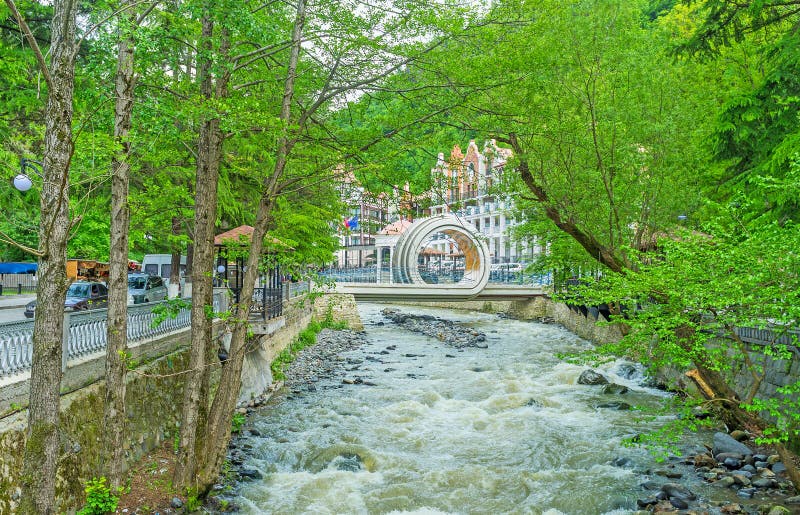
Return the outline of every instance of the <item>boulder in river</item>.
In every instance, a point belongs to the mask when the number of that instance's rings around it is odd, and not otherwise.
[[[604,386],[602,390],[603,394],[614,395],[625,394],[630,390],[626,386],[613,383],[609,383]]]
[[[753,455],[753,451],[747,446],[725,433],[718,432],[713,435],[713,453],[715,457],[722,453],[737,453],[743,455]]]
[[[697,499],[697,496],[690,490],[684,486],[676,483],[667,483],[662,486],[661,490],[666,493],[669,499],[679,499],[685,501],[689,501]]]
[[[604,385],[609,383],[605,376],[591,369],[588,369],[581,373],[581,374],[577,380],[578,384],[587,385]]]

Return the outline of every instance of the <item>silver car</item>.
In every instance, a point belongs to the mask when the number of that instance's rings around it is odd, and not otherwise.
[[[168,298],[168,290],[161,277],[145,274],[129,274],[128,279],[128,304],[137,304],[160,301]]]

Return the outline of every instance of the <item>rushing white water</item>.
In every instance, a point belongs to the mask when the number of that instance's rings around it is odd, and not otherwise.
[[[623,439],[643,430],[634,421],[636,412],[597,407],[614,400],[634,405],[652,405],[664,394],[617,375],[618,365],[613,363],[597,368],[611,381],[631,388],[625,395],[603,395],[599,386],[577,385],[577,378],[586,367],[564,363],[555,354],[585,349],[589,344],[558,326],[503,319],[493,315],[403,307],[403,311],[431,314],[463,322],[487,334],[488,349],[469,348],[459,351],[422,335],[409,333],[392,324],[377,325],[383,305],[363,304],[360,309],[370,343],[345,357],[365,360],[358,370],[347,371],[347,377],[362,377],[376,386],[340,384],[342,378],[317,384],[317,390],[298,396],[290,396],[251,416],[249,424],[263,435],[250,440],[248,467],[260,469],[265,478],[243,484],[236,500],[245,513],[418,513],[523,513],[570,514],[629,513],[643,494],[640,485],[653,460],[644,450],[622,447]],[[612,465],[613,460],[627,456],[638,466],[627,468]],[[378,354],[392,344],[397,346],[387,354]]]

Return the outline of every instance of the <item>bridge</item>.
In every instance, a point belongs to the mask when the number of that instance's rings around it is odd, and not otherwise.
[[[399,235],[388,235],[376,239],[377,256],[382,257],[384,247],[389,251],[388,270],[383,270],[380,257],[375,268],[338,271],[327,275],[335,283],[318,287],[318,291],[325,293],[339,293],[352,295],[358,300],[458,301],[477,300],[514,300],[546,295],[552,290],[550,276],[527,276],[521,272],[504,271],[501,265],[493,272],[486,245],[473,225],[451,214],[445,214],[417,220]],[[423,256],[431,241],[438,241],[442,239],[459,250],[458,268],[455,259],[449,269],[438,271],[425,266]]]

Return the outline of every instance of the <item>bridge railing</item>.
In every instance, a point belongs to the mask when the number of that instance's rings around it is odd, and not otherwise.
[[[374,267],[346,268],[329,268],[319,273],[321,277],[341,283],[372,284],[387,284],[394,283],[399,284],[407,282],[403,279],[409,277],[409,270],[394,267],[390,270],[388,266],[382,267],[379,271]],[[493,284],[526,285],[541,286],[553,284],[553,274],[549,272],[544,274],[533,274],[501,265],[490,271],[489,283]],[[464,269],[451,266],[431,267],[421,266],[416,269],[424,281],[429,284],[454,284],[463,281],[464,275]]]
[[[62,361],[65,368],[68,362],[105,350],[107,342],[107,308],[82,312],[65,313]],[[0,323],[0,378],[29,371],[32,365],[33,349],[33,320],[25,321]],[[157,314],[152,309],[167,302],[163,301],[132,306],[128,307],[127,334],[129,343],[135,344],[152,338],[156,338],[188,328],[191,324],[190,308],[181,308],[176,317],[168,317],[156,325]],[[223,292],[215,292],[213,306],[216,313],[220,312],[226,304]]]

